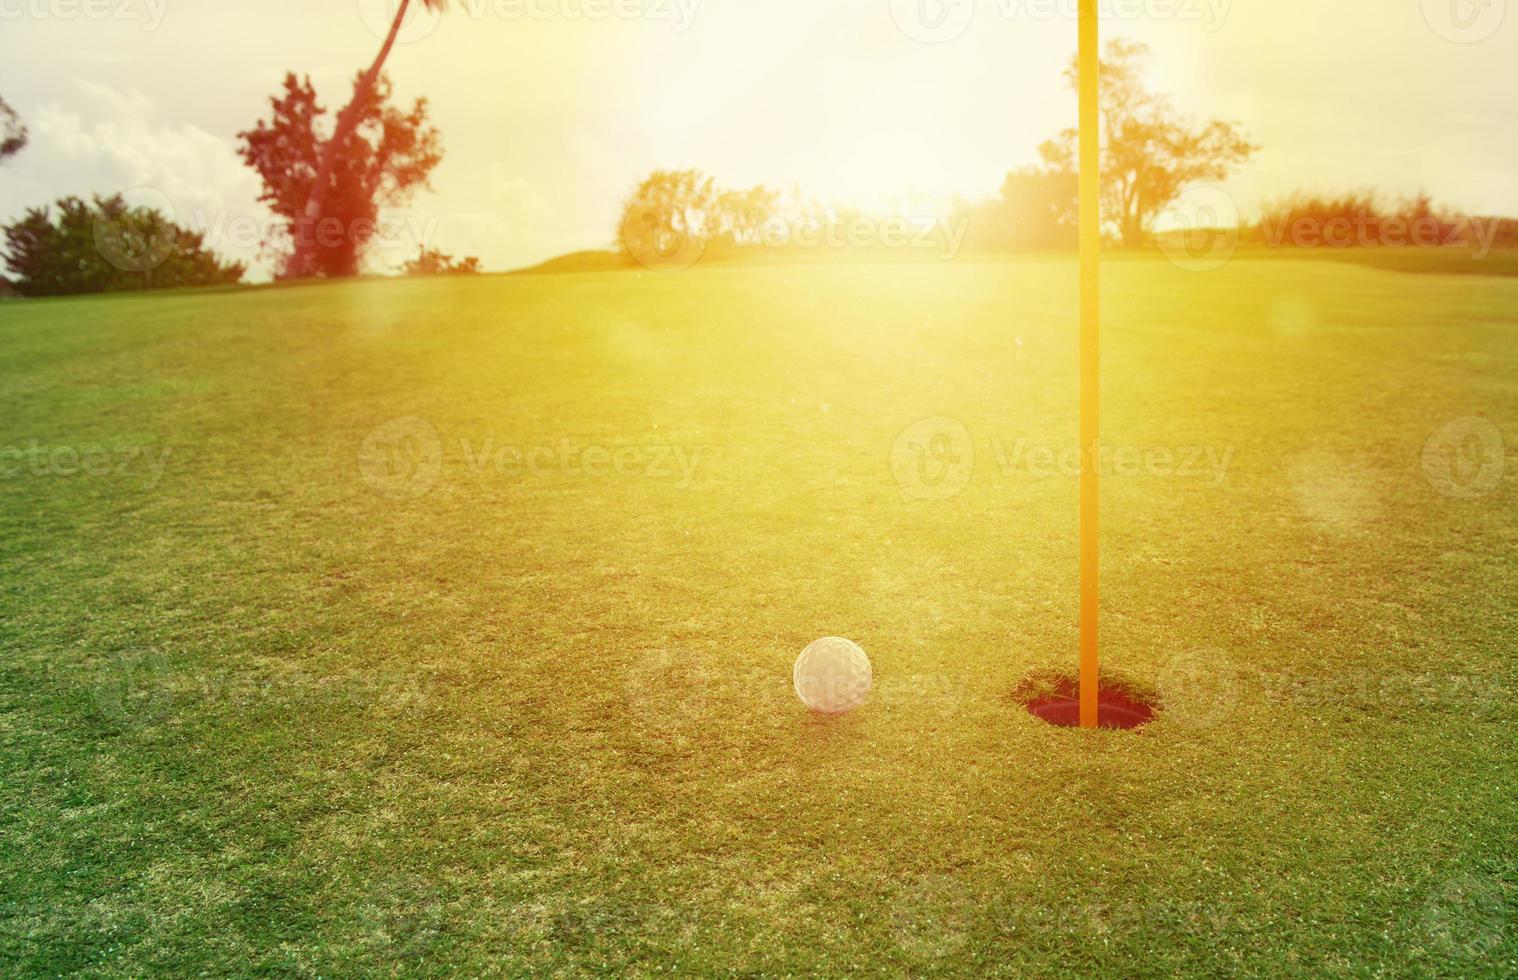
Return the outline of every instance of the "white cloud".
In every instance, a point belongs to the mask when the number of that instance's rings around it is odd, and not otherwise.
[[[547,225],[552,214],[547,203],[526,178],[519,176],[508,176],[501,164],[493,163],[490,170],[490,186],[492,196],[503,210],[503,217],[517,223],[525,224],[536,230]]]
[[[154,101],[141,93],[76,79],[67,110],[55,102],[44,105],[29,122],[30,143],[8,168],[11,172],[0,186],[0,215],[9,220],[28,208],[50,203],[61,196],[124,193],[130,198],[160,204],[166,199],[178,224],[207,233],[208,243],[224,256],[250,263],[258,274],[267,275],[266,263],[258,264],[257,231],[269,227],[270,213],[258,201],[258,177],[238,158],[233,141],[188,124],[167,124]]]

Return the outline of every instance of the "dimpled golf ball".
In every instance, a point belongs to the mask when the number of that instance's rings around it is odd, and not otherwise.
[[[793,680],[796,692],[803,703],[812,710],[826,714],[843,714],[860,706],[867,697],[872,685],[872,668],[866,653],[850,640],[838,637],[824,637],[809,644],[797,658],[793,671]]]

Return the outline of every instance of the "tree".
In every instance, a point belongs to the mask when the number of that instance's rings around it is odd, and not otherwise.
[[[1014,247],[1026,249],[1058,249],[1074,247],[1078,236],[1078,182],[1074,172],[1046,165],[1024,168],[1008,174],[1001,189],[1001,202],[1013,221],[1012,238]]]
[[[761,184],[744,190],[724,190],[718,193],[712,207],[709,234],[730,249],[755,244],[760,241],[765,225],[778,215],[779,191]]]
[[[357,275],[364,251],[376,232],[380,207],[403,204],[418,186],[423,187],[442,155],[437,131],[428,123],[426,98],[419,98],[407,113],[389,105],[390,82],[382,75],[370,83],[361,76],[354,87],[366,95],[350,104],[341,149],[322,177],[325,149],[337,143],[337,135],[323,140],[319,132],[327,110],[319,104],[311,81],[287,72],[281,97],[271,97],[272,120],[260,120],[254,129],[239,133],[241,157],[260,175],[265,189],[259,198],[284,220],[289,249],[281,278]],[[309,205],[316,186],[326,186],[320,219],[312,221]]]
[[[29,138],[27,129],[17,113],[0,97],[0,162],[14,155],[26,146]]]
[[[413,0],[401,0],[378,55],[368,70],[359,74],[350,103],[338,114],[331,136],[320,144],[315,156],[314,176],[307,186],[308,193],[294,222],[292,233],[295,248],[288,266],[292,276],[302,277],[316,274],[323,266],[318,254],[322,248],[316,233],[322,220],[328,213],[328,200],[340,175],[342,159],[351,148],[351,138],[369,118],[370,106],[383,103],[388,95],[375,98],[381,84],[383,67],[392,50]],[[420,0],[428,11],[440,11],[446,7],[446,0]]]
[[[240,263],[224,263],[203,244],[203,234],[184,229],[153,209],[130,207],[119,194],[86,202],[76,197],[66,197],[56,202],[57,220],[48,207],[30,209],[22,218],[4,228],[6,264],[17,277],[13,286],[24,296],[64,295],[233,283],[241,280],[246,268]]]
[[[712,227],[711,217],[717,198],[712,178],[693,169],[682,171],[656,171],[641,182],[625,203],[619,227],[619,242],[624,255],[649,268],[683,267],[694,263],[701,255]]]
[[[471,275],[481,273],[480,265],[478,257],[470,256],[456,262],[452,256],[435,249],[430,249],[422,246],[416,259],[407,261],[404,266],[404,273],[409,276],[440,275]]]
[[[1040,146],[1042,161],[1039,165],[1019,168],[1006,175],[998,197],[970,205],[963,212],[969,219],[969,237],[974,247],[1001,250],[1061,250],[1074,248],[1077,243],[1078,183],[1075,172],[1061,161],[1062,150],[1052,141]]]
[[[1146,89],[1142,74],[1150,51],[1144,44],[1119,39],[1110,42],[1100,66],[1100,99],[1102,118],[1102,207],[1104,219],[1112,223],[1126,246],[1143,245],[1155,219],[1191,183],[1224,179],[1234,167],[1248,161],[1258,147],[1248,142],[1236,124],[1215,119],[1199,125],[1177,115],[1167,98]],[[1064,130],[1059,141],[1047,145],[1046,157],[1058,168],[1074,173],[1077,131]],[[1073,58],[1064,75],[1073,89],[1078,84],[1077,64]]]
[[[712,178],[693,169],[682,171],[656,171],[640,183],[624,204],[619,227],[619,245],[625,257],[651,268],[683,268],[703,257],[730,255],[739,248],[759,243],[766,224],[778,215],[779,192],[762,185],[740,190],[718,189]]]

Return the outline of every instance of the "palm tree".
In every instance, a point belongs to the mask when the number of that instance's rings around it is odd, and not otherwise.
[[[316,237],[314,232],[325,204],[333,170],[342,147],[358,125],[365,105],[393,48],[412,1],[401,0],[379,53],[367,71],[360,77],[351,100],[338,116],[332,136],[322,147],[313,184],[307,200],[302,223],[298,226],[291,269],[297,275],[305,275],[312,267],[311,254],[314,250]],[[440,11],[445,8],[447,0],[419,0],[428,11]]]

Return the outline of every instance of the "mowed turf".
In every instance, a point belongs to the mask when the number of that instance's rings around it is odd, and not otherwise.
[[[407,281],[4,304],[0,315],[0,973],[28,973],[795,973],[1511,975],[1518,967],[1518,713],[1513,704],[1518,613],[1518,462],[1498,469],[1518,441],[1518,279],[1399,274],[1346,264],[1240,260],[1203,274],[1152,261],[1113,263],[1105,289],[1104,655],[1110,668],[1159,691],[1167,710],[1141,733],[1087,733],[1044,726],[1009,697],[1033,670],[1074,666],[1076,647],[1076,282],[1072,261],[855,263]],[[810,639],[848,635],[871,654],[877,687],[864,709],[833,721],[808,714],[791,691],[791,663]]]

